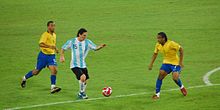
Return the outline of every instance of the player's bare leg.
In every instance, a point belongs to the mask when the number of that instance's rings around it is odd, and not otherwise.
[[[173,79],[175,83],[179,86],[181,91],[184,96],[188,95],[187,94],[187,91],[183,85],[179,77],[179,73],[177,72],[173,72],[172,76],[173,74]]]
[[[56,79],[57,71],[57,67],[53,65],[52,65],[48,67],[51,72],[51,78],[50,76],[51,82],[51,92],[52,94],[60,91],[61,89],[62,88],[56,87]]]
[[[38,75],[39,74],[41,70],[35,69],[31,71],[25,75],[22,79],[21,83],[21,87],[24,88],[26,87],[26,80],[34,75]]]
[[[78,96],[80,99],[88,99],[88,97],[85,92],[86,87],[87,83],[86,76],[87,75],[83,74],[80,76],[79,84],[79,88],[80,90]]]
[[[151,97],[154,99],[159,99],[160,91],[162,83],[162,81],[167,75],[167,74],[164,70],[160,70],[156,84],[156,94]]]

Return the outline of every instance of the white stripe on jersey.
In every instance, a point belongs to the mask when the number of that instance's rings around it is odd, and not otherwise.
[[[67,50],[67,49],[71,49],[71,57],[70,68],[78,67],[81,68],[86,68],[86,66],[85,59],[89,51],[90,50],[94,50],[96,49],[96,45],[91,41],[89,39],[85,39],[85,40],[81,42],[80,41],[79,42],[77,38],[73,38],[73,39],[67,41],[62,47],[62,49]]]

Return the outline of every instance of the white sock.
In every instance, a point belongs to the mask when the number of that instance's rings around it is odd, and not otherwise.
[[[84,82],[83,92],[85,92],[87,84],[85,83]]]
[[[52,89],[57,86],[54,85],[51,85],[51,89]]]
[[[156,93],[157,97],[161,96],[160,95],[160,92]]]
[[[26,77],[25,76],[21,79],[24,81],[26,81]]]
[[[84,92],[84,85],[85,87],[84,81],[83,83],[80,79],[79,82],[79,90],[80,92]]]
[[[180,88],[180,89],[184,88],[183,84]]]

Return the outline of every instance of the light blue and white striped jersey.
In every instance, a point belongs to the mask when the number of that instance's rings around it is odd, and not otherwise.
[[[78,67],[81,68],[86,68],[86,64],[85,59],[90,49],[91,50],[95,50],[96,48],[96,46],[91,40],[87,39],[83,40],[85,41],[80,42],[77,38],[73,38],[73,39],[67,41],[62,47],[62,49],[66,50],[71,49],[71,57],[70,68]]]

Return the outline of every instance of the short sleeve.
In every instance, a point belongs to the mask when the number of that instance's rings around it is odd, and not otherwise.
[[[88,42],[88,45],[89,49],[94,50],[96,50],[97,47],[96,44],[95,44],[90,40],[86,41]]]
[[[158,44],[155,45],[154,53],[158,53],[159,49],[158,48]]]
[[[70,48],[71,46],[72,40],[68,40],[62,47],[63,50],[66,50]]]
[[[42,43],[46,43],[47,39],[47,35],[43,33],[41,36],[40,41],[39,39],[39,44]]]
[[[181,46],[177,43],[176,42],[172,42],[172,48],[176,49],[174,50],[179,50]]]

